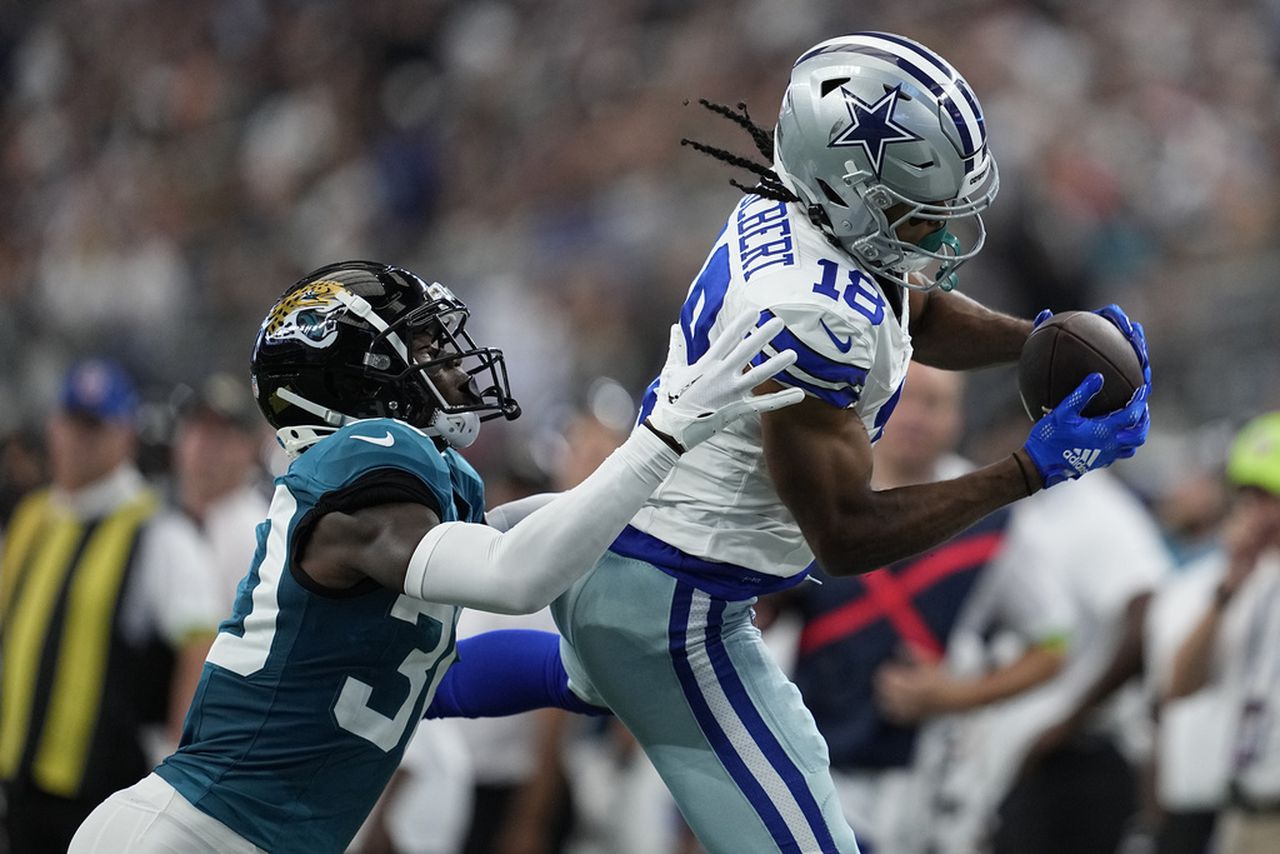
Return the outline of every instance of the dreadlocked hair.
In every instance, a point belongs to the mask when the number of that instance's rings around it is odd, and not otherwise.
[[[758,179],[756,186],[748,186],[732,178],[728,183],[744,192],[784,203],[803,203],[800,197],[787,188],[771,167],[774,155],[774,141],[772,132],[755,124],[750,117],[745,103],[739,102],[736,109],[701,98],[698,102],[708,110],[730,120],[748,132],[760,154],[769,164],[764,164],[728,151],[686,138],[681,139],[681,146],[687,146],[727,164],[753,173]]]

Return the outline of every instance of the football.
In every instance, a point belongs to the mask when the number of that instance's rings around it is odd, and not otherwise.
[[[1123,408],[1143,382],[1143,373],[1139,359],[1132,345],[1117,326],[1102,316],[1086,311],[1070,311],[1053,315],[1034,330],[1025,343],[1019,360],[1019,390],[1024,407],[1031,418],[1037,420],[1063,400],[1091,373],[1100,373],[1104,381],[1103,388],[1081,412],[1087,417],[1095,417]]]

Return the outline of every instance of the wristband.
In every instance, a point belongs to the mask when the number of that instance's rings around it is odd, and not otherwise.
[[[1043,481],[1031,460],[1022,452],[1014,452],[1012,455],[1018,465],[1023,478],[1027,496],[1032,495],[1044,487]]]

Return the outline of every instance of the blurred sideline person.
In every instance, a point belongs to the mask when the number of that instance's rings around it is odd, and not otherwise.
[[[1155,592],[1148,614],[1145,642],[1146,688],[1157,714],[1153,752],[1153,795],[1157,809],[1155,854],[1208,854],[1218,817],[1227,801],[1235,712],[1230,695],[1212,685],[1188,694],[1171,696],[1170,683],[1178,651],[1202,616],[1213,605],[1224,567],[1218,544],[1181,569]],[[1237,597],[1233,610],[1242,608]]]
[[[150,725],[175,742],[219,615],[213,608],[214,583],[207,549],[183,515],[165,509],[134,466],[137,393],[123,368],[106,360],[87,360],[74,365],[66,376],[57,408],[48,419],[47,436],[52,487],[29,494],[15,511],[0,565],[0,611],[4,628],[0,701],[0,768],[9,809],[5,823],[11,852],[65,852],[77,826],[108,793],[143,778],[154,759],[146,753]]]
[[[482,420],[519,415],[500,350],[477,346],[466,329],[469,311],[447,288],[387,264],[354,260],[322,267],[291,286],[267,313],[254,348],[251,366],[259,407],[295,461],[277,482],[252,568],[239,588],[233,612],[210,649],[178,749],[142,781],[109,797],[80,825],[71,852],[313,852],[345,849],[387,785],[420,718],[508,714],[546,705],[599,714],[570,687],[554,634],[508,630],[455,643],[455,627],[461,606],[524,614],[541,609],[589,568],[683,454],[742,416],[797,402],[797,392],[754,397],[750,390],[796,360],[791,352],[744,371],[781,323],[754,330],[755,315],[743,316],[723,343],[689,366],[677,337],[662,376],[662,401],[619,449],[580,486],[529,509],[508,504],[485,513],[484,483],[456,449],[476,440]]]
[[[582,854],[641,854],[670,852],[679,821],[668,792],[634,739],[616,719],[580,719],[555,708],[523,715],[456,722],[470,749],[476,777],[476,808],[465,851],[469,854],[532,854],[564,850]],[[565,429],[562,451],[555,464],[551,485],[557,492],[570,489],[582,481],[626,439],[632,408],[620,416],[602,403],[609,383],[597,380],[591,387],[598,397],[572,415]],[[479,612],[465,612],[459,622],[459,636],[520,624],[527,628],[555,628],[548,611],[524,617],[507,617]]]
[[[458,854],[463,851],[474,801],[472,756],[459,728],[462,721],[455,719],[438,719],[425,726],[420,726],[409,740],[402,758],[374,808],[347,850],[351,854]],[[527,713],[510,716],[522,719]]]
[[[683,824],[668,792],[652,763],[623,724],[615,718],[562,720],[556,752],[572,799],[574,821],[565,850],[574,854],[672,854],[676,849]],[[563,489],[582,479],[602,456],[625,439],[625,423],[620,417],[631,417],[633,409],[621,416],[602,405],[576,412],[565,431],[566,451],[558,466],[554,482]]]
[[[1065,666],[1056,679],[994,710],[987,723],[994,738],[989,779],[1009,789],[1001,804],[994,848],[1000,854],[1112,851],[1118,846],[1139,812],[1141,783],[1136,767],[1145,765],[1150,749],[1149,711],[1136,678],[1141,672],[1147,608],[1153,593],[1171,571],[1171,556],[1152,517],[1130,491],[1108,472],[1039,496],[1020,511],[1028,536],[1047,545],[1037,555],[1034,571],[1054,574],[1067,592],[1076,620]]]
[[[691,359],[720,344],[742,314],[786,324],[772,346],[796,351],[798,361],[761,390],[799,389],[806,399],[789,410],[745,419],[683,458],[594,569],[555,602],[553,611],[564,638],[564,664],[583,696],[612,709],[645,748],[702,844],[712,851],[801,850],[858,851],[831,782],[827,749],[796,688],[774,662],[750,617],[755,597],[801,584],[815,561],[831,575],[857,575],[934,547],[1006,504],[1136,453],[1149,428],[1146,381],[1122,410],[1097,419],[1083,418],[1079,410],[1102,386],[1096,373],[1032,427],[1025,444],[998,462],[947,481],[885,490],[871,486],[872,448],[893,412],[910,359],[952,370],[1015,361],[1035,322],[1002,315],[954,292],[957,268],[982,248],[981,214],[997,194],[998,180],[978,99],[954,67],[923,45],[888,33],[854,33],[818,44],[795,61],[775,130],[757,126],[743,109],[703,102],[747,133],[765,163],[690,141],[695,148],[756,176],[713,243],[680,311],[681,343]],[[1144,332],[1113,305],[1100,311],[1128,337],[1149,378]],[[642,419],[662,398],[653,386],[641,407]]]
[[[1014,508],[1007,549],[1001,560],[1018,566],[1020,573],[1038,575],[1062,596],[1068,623],[1065,666],[1049,681],[1020,695],[931,729],[921,738],[921,773],[938,820],[928,823],[928,842],[937,854],[983,850],[994,844],[1008,851],[1112,851],[1131,826],[1142,789],[1133,766],[1144,764],[1150,728],[1141,689],[1131,678],[1141,672],[1145,603],[1167,576],[1171,559],[1154,521],[1136,498],[1109,472],[1028,499]],[[1002,662],[1022,653],[1026,640],[1003,630],[958,639],[955,646],[972,666],[981,661]],[[1065,529],[1090,532],[1064,541],[1057,533]],[[1046,757],[1054,771],[1038,764]]]
[[[1217,694],[1225,703],[1230,729],[1226,799],[1228,803],[1218,822],[1216,850],[1222,854],[1270,854],[1280,847],[1280,699],[1280,412],[1253,419],[1240,433],[1230,452],[1226,478],[1237,489],[1224,528],[1222,551],[1204,558],[1218,578],[1211,600],[1178,649],[1168,681],[1168,697],[1175,699]]]
[[[260,481],[262,471],[259,459],[262,431],[261,417],[245,383],[226,373],[216,373],[207,378],[187,399],[180,401],[172,451],[174,481],[179,505],[194,521],[211,549],[217,578],[218,610],[223,617],[231,613],[238,583],[250,569],[256,545],[254,526],[267,515],[268,502]]]
[[[921,741],[948,718],[1020,693],[1052,677],[1060,667],[1070,616],[1056,579],[1035,569],[1031,556],[1040,545],[1017,537],[1016,509],[998,512],[926,554],[854,579],[824,578],[823,586],[804,585],[794,597],[804,615],[794,676],[831,753],[836,790],[863,852],[902,854],[925,850],[921,815],[940,815],[928,798],[939,782],[920,773]],[[872,483],[881,490],[935,481],[962,474],[973,467],[953,454],[962,427],[963,375],[913,363],[891,426],[876,447]],[[998,628],[1012,631],[1025,640],[1025,652],[1001,667],[980,671],[965,662],[953,641],[984,637]]]

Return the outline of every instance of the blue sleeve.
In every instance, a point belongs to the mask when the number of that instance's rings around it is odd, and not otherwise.
[[[559,637],[553,633],[528,630],[499,630],[458,641],[458,660],[446,673],[424,717],[428,719],[452,717],[498,717],[549,707],[565,709],[579,714],[598,715],[609,714],[608,710],[584,702],[569,690],[568,677],[559,654]]]

